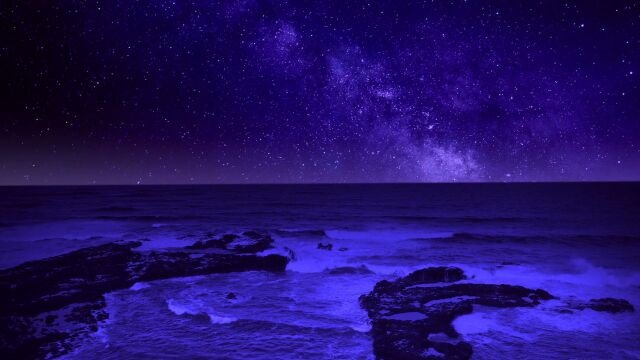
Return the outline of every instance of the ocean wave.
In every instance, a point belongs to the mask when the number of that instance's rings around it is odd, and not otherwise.
[[[464,216],[458,217],[452,216],[412,215],[391,215],[382,217],[385,218],[397,220],[414,221],[443,221],[469,223],[493,223],[497,222],[504,223],[514,223],[541,220],[544,218],[536,217],[499,217],[501,216],[493,217],[471,216]]]
[[[547,241],[556,242],[565,242],[573,244],[587,243],[590,244],[608,244],[612,242],[619,244],[633,244],[640,243],[640,237],[621,235],[594,235],[572,234],[536,235],[519,235],[497,234],[470,233],[468,232],[456,232],[448,236],[424,238],[431,240],[441,240],[463,242],[486,242],[490,243],[517,242],[523,243],[528,242],[543,242]]]
[[[396,240],[421,239],[425,239],[449,237],[453,235],[451,232],[433,232],[425,230],[397,229],[378,229],[356,230],[341,230],[326,230],[325,232],[328,238],[339,240],[379,240],[383,241]]]
[[[200,315],[204,315],[208,316],[212,324],[226,324],[234,322],[238,320],[237,318],[225,316],[220,315],[214,312],[209,309],[203,309],[202,305],[190,303],[190,304],[177,301],[173,299],[167,299],[167,306],[170,311],[177,315],[191,315],[195,316]]]
[[[629,293],[640,286],[640,272],[634,271],[625,271],[597,266],[582,258],[574,258],[569,261],[572,267],[563,271],[553,272],[528,265],[513,265],[495,268],[476,267],[465,264],[449,264],[463,268],[470,281],[486,283],[501,283],[519,285],[534,288],[542,288],[557,296],[577,296],[583,298],[599,298],[612,296],[617,297],[629,298]]]
[[[164,215],[133,215],[129,216],[125,215],[117,216],[119,215],[100,215],[93,218],[100,220],[108,220],[131,221],[153,222],[160,221],[164,221],[169,222],[173,221],[196,220],[211,220],[212,218],[208,216],[194,215],[178,215],[174,216]]]
[[[515,338],[532,342],[541,337],[550,334],[558,334],[558,331],[573,333],[578,332],[582,334],[600,334],[608,337],[613,333],[623,334],[628,333],[638,318],[631,314],[612,314],[605,312],[599,312],[588,309],[581,311],[562,313],[557,308],[562,306],[562,302],[557,300],[549,300],[536,307],[524,309],[517,308],[509,309],[498,309],[481,306],[476,306],[473,313],[461,316],[456,319],[452,323],[457,332],[467,338],[472,335],[473,340],[481,342],[493,341],[497,338],[504,339]],[[502,334],[496,338],[496,333]]]
[[[96,209],[96,211],[105,212],[124,212],[135,211],[136,209],[137,208],[126,206],[108,206],[104,207],[100,207]]]
[[[327,235],[324,229],[314,229],[292,230],[287,230],[279,229],[274,231],[277,235],[286,237],[290,236],[295,237],[326,237]]]
[[[14,202],[12,203],[9,202],[1,204],[0,208],[13,209],[31,209],[39,207],[43,205],[44,204],[38,203],[26,203]]]
[[[142,282],[135,282],[130,288],[130,290],[134,291],[138,291],[147,288],[151,287],[150,286],[148,283]]]

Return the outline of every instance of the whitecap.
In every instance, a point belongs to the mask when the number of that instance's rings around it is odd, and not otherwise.
[[[151,287],[150,286],[148,283],[142,282],[136,282],[136,283],[132,285],[129,289],[133,291],[138,291],[147,288]]]
[[[209,318],[212,324],[226,324],[237,321],[237,318],[220,315],[215,313],[209,309],[204,309],[197,304],[188,304],[177,301],[173,299],[168,299],[167,302],[168,309],[172,312],[177,315],[182,315],[186,314],[191,315],[207,315]]]

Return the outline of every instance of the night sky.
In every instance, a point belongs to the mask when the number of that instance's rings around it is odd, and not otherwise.
[[[166,1],[162,0],[56,1],[7,1],[0,4],[0,184],[95,184],[349,182],[640,180],[640,1],[452,1],[416,2],[396,1]]]

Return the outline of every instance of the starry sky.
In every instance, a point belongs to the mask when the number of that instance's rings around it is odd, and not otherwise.
[[[136,184],[195,183],[557,181],[640,180],[640,3],[636,1],[321,1],[204,0],[8,1],[0,5],[0,184]]]

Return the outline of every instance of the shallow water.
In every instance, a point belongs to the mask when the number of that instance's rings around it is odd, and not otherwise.
[[[264,253],[287,253],[289,248],[297,255],[284,274],[257,272],[225,274],[142,283],[107,296],[109,320],[69,358],[228,358],[232,359],[315,358],[372,358],[366,313],[358,307],[357,297],[371,290],[377,281],[394,278],[429,265],[460,265],[474,282],[517,284],[544,289],[562,299],[546,302],[534,309],[496,309],[479,307],[471,314],[458,318],[453,325],[473,345],[475,359],[514,358],[524,359],[609,358],[640,358],[640,317],[638,313],[610,314],[584,310],[570,314],[560,313],[565,301],[605,297],[621,297],[640,307],[640,184],[584,184],[323,185],[247,186],[79,187],[0,188],[0,266],[9,267],[27,261],[114,240],[143,240],[145,249],[190,245],[206,232],[237,232],[249,229],[267,230],[276,240],[276,248]],[[324,270],[336,267],[364,265],[374,273],[333,275]],[[318,242],[333,244],[333,251],[318,250]]]

